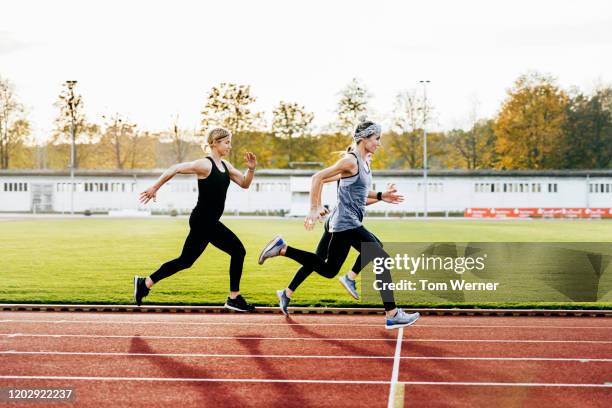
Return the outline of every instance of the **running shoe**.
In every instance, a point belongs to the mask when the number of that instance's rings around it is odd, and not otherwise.
[[[239,294],[234,300],[228,297],[224,306],[227,309],[242,312],[250,312],[255,310],[255,306],[248,304],[244,298]]]
[[[261,252],[258,262],[261,266],[265,261],[266,259],[277,256],[279,255],[281,250],[286,244],[284,240],[283,240],[281,236],[277,236],[269,242],[264,248]]]
[[[359,300],[359,294],[357,290],[356,284],[356,280],[353,280],[348,277],[348,274],[344,274],[339,280],[340,284],[343,286],[354,299]]]
[[[418,312],[410,314],[406,313],[402,309],[398,309],[396,315],[390,318],[386,317],[386,326],[385,324],[386,329],[392,329],[404,327],[409,326],[415,323],[419,319],[420,315]]]
[[[150,290],[146,285],[145,281],[146,279],[135,275],[134,280],[134,300],[137,305],[140,306],[143,298],[149,294]]]
[[[282,290],[278,290],[276,293],[279,300],[279,307],[282,312],[285,316],[289,315],[288,309],[288,305],[289,305],[291,299],[287,296],[285,291],[283,288]]]

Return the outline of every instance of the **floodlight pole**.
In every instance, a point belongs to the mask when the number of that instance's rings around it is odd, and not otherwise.
[[[68,101],[71,119],[71,145],[70,168],[70,202],[70,210],[71,214],[74,214],[74,195],[75,185],[74,180],[75,158],[75,116],[74,87],[78,82],[75,80],[67,80],[66,83],[70,93]]]
[[[423,185],[424,213],[424,217],[427,218],[428,216],[428,188],[427,173],[428,169],[427,154],[427,133],[426,129],[427,113],[427,85],[431,82],[428,80],[420,80],[419,82],[423,87],[423,110],[422,108],[423,116]]]

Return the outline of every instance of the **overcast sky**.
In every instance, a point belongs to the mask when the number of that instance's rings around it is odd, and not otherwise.
[[[418,87],[418,80],[429,79],[428,95],[436,109],[438,130],[466,126],[474,99],[479,101],[479,114],[484,117],[496,114],[508,89],[520,74],[533,70],[554,75],[564,89],[575,85],[588,92],[598,83],[612,84],[612,2],[604,0],[560,1],[537,0],[489,1],[346,1],[336,0],[282,1],[268,0],[178,1],[94,0],[80,1],[56,0],[3,0],[0,12],[0,76],[12,80],[39,137],[51,131],[57,111],[53,106],[64,80],[78,80],[78,90],[83,96],[89,120],[102,124],[102,114],[121,113],[147,130],[166,130],[177,113],[183,128],[195,128],[209,88],[223,81],[251,85],[253,94],[258,98],[254,108],[267,113],[269,123],[273,107],[281,100],[298,102],[314,113],[317,127],[333,121],[339,91],[355,76],[364,82],[373,96],[371,104],[378,120],[387,120],[397,91]]]

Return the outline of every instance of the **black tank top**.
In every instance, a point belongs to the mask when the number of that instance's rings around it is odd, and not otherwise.
[[[218,221],[223,214],[227,191],[230,181],[229,172],[227,167],[222,160],[222,164],[225,171],[221,172],[211,157],[205,157],[210,160],[212,166],[211,171],[208,177],[204,179],[198,179],[198,200],[196,206],[191,214],[197,216],[199,221]]]

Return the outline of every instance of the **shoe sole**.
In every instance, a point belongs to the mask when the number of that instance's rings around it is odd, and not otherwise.
[[[225,305],[224,303],[224,307],[227,309],[240,312],[249,312],[249,310],[246,310],[242,309],[232,306],[231,306],[226,303]]]
[[[138,276],[135,276],[134,279],[134,301],[137,306],[141,306],[140,305],[137,300],[137,296],[138,280]]]
[[[272,245],[277,239],[281,238],[279,234],[278,236],[274,237],[264,248],[260,254],[258,261],[259,265],[261,265],[266,261],[264,260],[268,258],[263,258],[265,253],[270,250],[274,246]]]
[[[420,319],[420,315],[418,318],[413,321],[409,323],[402,324],[390,326],[385,325],[385,328],[389,330],[405,327],[413,325],[414,323]]]
[[[282,298],[281,291],[277,291],[276,293],[279,300],[279,307],[282,313],[286,316],[288,316],[289,315],[288,310],[286,312],[285,310],[282,306]]]
[[[359,300],[359,296],[354,294],[350,289],[347,284],[346,285],[344,281],[341,277],[339,280],[341,284],[346,290],[354,299]]]

